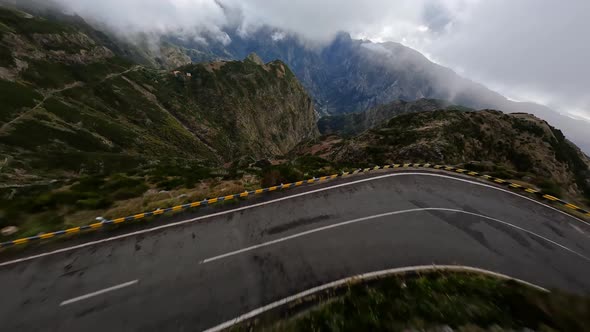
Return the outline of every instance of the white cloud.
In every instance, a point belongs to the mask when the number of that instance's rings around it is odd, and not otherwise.
[[[430,29],[429,28],[428,26],[421,25],[417,27],[417,30],[421,32],[426,32]]]
[[[137,33],[146,33],[150,34],[157,33],[173,33],[194,34],[204,30],[221,31],[218,29],[227,23],[227,18],[220,6],[214,0],[102,0],[98,1],[92,0],[53,0],[69,10],[89,20],[106,24],[107,26],[124,35],[131,35]]]
[[[208,31],[223,41],[230,42],[222,29],[229,24],[240,24],[240,33],[245,34],[263,25],[270,25],[316,42],[327,42],[339,31],[349,31],[354,37],[370,39],[374,41],[397,41],[421,51],[430,59],[452,68],[463,75],[486,84],[513,99],[539,101],[565,111],[575,110],[576,114],[590,117],[590,45],[587,41],[590,33],[590,0],[552,0],[363,0],[168,0],[54,0],[85,17],[104,23],[123,34],[129,35],[140,32],[149,34],[178,33],[198,38],[199,32]],[[280,40],[282,35],[278,34],[272,37]]]
[[[284,32],[280,31],[275,31],[271,36],[272,40],[275,41],[283,40],[286,36],[286,34]]]
[[[587,17],[590,12],[590,1],[584,0],[555,1],[549,0],[494,0],[474,4],[460,16],[455,17],[451,25],[440,35],[432,36],[431,40],[413,46],[435,55],[438,62],[453,68],[460,66],[463,70],[462,74],[483,83],[512,98],[539,102],[566,112],[573,109],[578,109],[577,113],[590,117],[590,61],[590,44],[586,42],[590,29],[590,22]]]

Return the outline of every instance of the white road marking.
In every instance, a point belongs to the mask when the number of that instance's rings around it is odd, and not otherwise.
[[[549,292],[547,289],[520,279],[515,278],[502,274],[474,267],[454,265],[429,265],[424,266],[414,266],[410,267],[396,268],[357,275],[339,280],[315,287],[264,306],[254,310],[228,321],[206,330],[203,332],[216,332],[221,331],[241,322],[245,321],[263,313],[294,301],[304,298],[308,296],[331,288],[335,288],[350,283],[375,279],[397,274],[403,274],[409,272],[449,271],[468,272],[478,273],[506,280],[513,280],[524,285],[535,288],[544,292]]]
[[[365,182],[373,181],[385,178],[399,176],[427,176],[445,178],[488,188],[504,192],[530,201],[555,211],[590,226],[589,223],[543,203],[522,195],[494,186],[470,180],[439,174],[420,172],[407,172],[405,173],[393,173],[344,183],[292,195],[268,201],[228,210],[164,225],[137,231],[77,245],[26,257],[0,263],[0,267],[18,263],[78,249],[125,238],[156,231],[214,217],[233,213],[270,204],[276,203],[281,201],[308,195],[337,188],[349,186]]]
[[[582,230],[582,229],[577,226],[573,224],[571,224],[572,228],[573,228],[580,233],[584,235],[588,236],[588,234]]]
[[[297,238],[311,234],[360,222],[379,218],[389,216],[408,213],[428,211],[442,211],[459,213],[471,215],[497,222],[519,230],[548,242],[574,254],[590,262],[590,258],[567,247],[538,234],[523,228],[498,219],[482,215],[461,210],[445,208],[419,208],[415,209],[411,209],[389,212],[355,219],[342,222],[325,226],[266,242],[241,249],[205,259],[199,262],[200,264],[204,264],[257,249]]]
[[[139,280],[135,280],[131,281],[114,286],[107,288],[94,292],[84,295],[67,300],[60,303],[60,306],[64,306],[69,304],[83,300],[102,294],[112,291],[116,290],[133,285],[138,283]]]

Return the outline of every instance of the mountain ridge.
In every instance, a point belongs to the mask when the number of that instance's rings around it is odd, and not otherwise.
[[[14,178],[27,178],[21,173],[37,169],[36,165],[45,165],[49,168],[58,167],[59,155],[74,158],[64,165],[76,172],[103,167],[111,158],[150,159],[159,156],[173,156],[218,163],[231,161],[246,156],[261,158],[285,153],[301,140],[318,135],[312,101],[289,68],[280,61],[262,62],[253,55],[242,61],[188,64],[173,71],[162,71],[134,64],[109,49],[102,40],[94,39],[74,26],[0,8],[0,17],[3,29],[0,33],[0,50],[3,55],[3,63],[0,67],[0,84],[6,93],[0,101],[4,110],[0,119],[0,153],[10,161],[4,165],[3,176],[11,173]]]
[[[512,179],[531,183],[542,189],[560,197],[564,196],[587,205],[590,204],[590,159],[578,148],[564,137],[562,132],[541,119],[526,113],[505,114],[494,110],[456,110],[452,108],[401,113],[365,131],[347,138],[331,135],[325,135],[318,139],[301,144],[291,152],[297,156],[310,156],[322,158],[331,163],[367,166],[375,165],[410,162],[425,162],[455,165],[461,165],[470,170],[491,172],[501,178]]]
[[[432,99],[420,99],[413,101],[397,100],[386,104],[380,105],[365,111],[354,113],[349,113],[322,117],[318,122],[318,126],[320,133],[324,135],[337,134],[343,136],[354,136],[379,125],[385,121],[403,113],[430,111],[442,109],[469,110],[473,110],[468,108],[456,105],[444,100]]]
[[[460,76],[450,69],[432,62],[417,51],[396,42],[376,43],[365,40],[355,40],[347,33],[340,33],[327,45],[308,45],[297,36],[266,26],[244,36],[236,28],[228,27],[225,31],[229,37],[230,43],[222,43],[212,37],[204,35],[205,43],[168,36],[163,37],[164,42],[183,48],[190,57],[190,52],[195,52],[199,55],[191,59],[195,61],[241,58],[252,52],[259,54],[263,60],[281,59],[288,65],[313,97],[317,110],[322,116],[365,111],[381,104],[385,104],[399,99],[409,101],[427,98],[447,100],[451,103],[475,109],[497,109],[507,113],[521,112],[533,114],[542,117],[563,130],[570,139],[590,153],[590,137],[586,132],[585,125],[590,125],[589,121],[575,120],[558,113],[545,106],[528,102],[514,102],[481,84]],[[281,39],[274,38],[279,32]]]
[[[292,33],[268,26],[262,26],[247,32],[241,31],[239,21],[223,26],[224,40],[219,40],[218,34],[200,33],[197,38],[181,34],[170,34],[157,37],[154,43],[154,36],[138,35],[132,38],[121,38],[114,33],[108,33],[115,42],[112,48],[117,55],[126,57],[143,64],[168,70],[191,61],[202,62],[221,60],[239,60],[254,52],[267,62],[277,59],[284,61],[292,70],[310,94],[320,115],[329,115],[365,111],[396,100],[405,100],[409,101],[427,98],[447,100],[454,104],[476,109],[497,109],[507,113],[521,112],[534,114],[562,129],[568,138],[590,155],[590,135],[587,135],[586,128],[590,122],[568,117],[539,104],[512,101],[478,83],[458,75],[450,69],[432,62],[415,50],[395,42],[375,43],[365,40],[355,40],[346,32],[339,33],[332,41],[325,44],[312,43]],[[59,6],[53,6],[38,0],[12,1],[14,6],[33,9],[39,12],[50,12],[54,17],[59,16]],[[220,5],[229,17],[236,16],[227,8]]]

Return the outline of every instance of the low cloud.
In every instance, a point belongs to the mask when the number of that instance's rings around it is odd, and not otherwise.
[[[103,0],[99,1],[89,0],[54,0],[68,10],[92,21],[101,23],[122,34],[147,33],[193,33],[205,29],[217,29],[227,23],[227,18],[223,10],[215,1],[209,0]]]
[[[472,6],[461,17],[456,17],[443,33],[421,41],[415,46],[429,54],[442,64],[459,69],[463,75],[484,83],[513,99],[538,102],[563,111],[590,117],[590,62],[590,45],[587,41],[590,30],[590,22],[587,17],[590,12],[590,2],[585,0],[576,0],[561,2],[546,0],[522,0],[518,1],[497,0],[482,2]]]
[[[586,41],[590,30],[590,21],[586,18],[590,10],[590,1],[584,0],[555,1],[551,0],[496,0],[492,1],[474,0],[367,0],[363,1],[343,0],[272,0],[52,0],[93,22],[100,22],[123,36],[175,34],[197,39],[203,31],[229,43],[223,29],[228,26],[238,27],[244,35],[264,25],[272,26],[314,42],[328,42],[340,31],[346,31],[358,38],[365,38],[377,41],[396,41],[417,49],[433,60],[449,67],[467,77],[483,83],[513,99],[539,102],[576,116],[590,118],[590,95],[587,90],[590,85],[590,44]],[[280,39],[282,35],[276,34],[273,38]]]

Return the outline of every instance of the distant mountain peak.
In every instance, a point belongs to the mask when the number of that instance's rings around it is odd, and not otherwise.
[[[246,60],[249,60],[261,66],[264,66],[265,64],[264,62],[256,53],[252,52],[246,58]]]
[[[352,37],[351,37],[350,33],[342,31],[339,31],[335,36],[333,42],[344,43],[349,43],[353,41]]]

